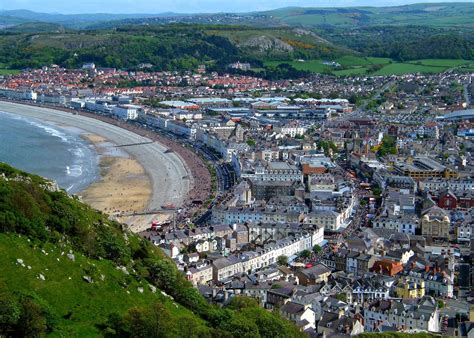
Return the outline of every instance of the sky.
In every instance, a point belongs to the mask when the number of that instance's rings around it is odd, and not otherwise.
[[[26,9],[38,12],[71,14],[76,13],[157,13],[167,12],[188,13],[242,12],[259,11],[291,6],[314,7],[338,7],[361,6],[383,6],[400,5],[421,2],[457,2],[463,0],[428,0],[430,1],[416,0],[77,0],[73,1],[69,0],[0,0],[0,10],[22,9]],[[468,0],[465,2],[473,2],[474,0]]]

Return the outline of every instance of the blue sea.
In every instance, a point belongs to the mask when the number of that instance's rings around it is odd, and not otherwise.
[[[4,162],[18,168],[56,181],[58,185],[69,193],[76,193],[83,190],[99,178],[98,156],[93,146],[80,137],[81,130],[54,125],[44,122],[7,113],[0,112],[0,162]]]

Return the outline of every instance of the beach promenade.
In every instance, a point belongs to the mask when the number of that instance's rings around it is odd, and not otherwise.
[[[151,193],[146,210],[160,209],[162,205],[171,204],[181,206],[185,200],[190,189],[192,176],[181,158],[173,152],[164,153],[168,149],[158,142],[151,142],[150,139],[111,124],[87,117],[49,108],[38,107],[6,102],[0,102],[0,111],[11,113],[40,120],[44,122],[50,122],[58,126],[73,127],[80,129],[85,133],[99,136],[114,145],[122,145],[139,144],[121,148],[142,166],[150,181],[151,187]],[[123,198],[127,200],[126,191]],[[148,220],[142,221],[149,224]],[[137,231],[142,229],[133,229]]]

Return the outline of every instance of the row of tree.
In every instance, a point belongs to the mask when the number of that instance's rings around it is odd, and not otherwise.
[[[333,42],[347,47],[357,51],[364,55],[391,58],[398,61],[425,59],[474,59],[474,40],[469,32],[464,32],[460,30],[455,31],[447,29],[416,26],[379,26],[377,27],[371,27],[359,28],[349,31],[341,29],[329,29],[323,30],[323,35]]]

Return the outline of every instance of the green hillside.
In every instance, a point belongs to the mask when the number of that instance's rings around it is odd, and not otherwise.
[[[401,62],[388,58],[368,57],[348,56],[345,56],[330,60],[341,66],[335,67],[327,64],[327,61],[320,59],[299,61],[295,60],[268,61],[264,63],[269,67],[276,67],[283,64],[288,64],[298,70],[319,73],[333,74],[339,76],[374,75],[399,75],[411,73],[439,73],[454,69],[461,71],[465,70],[468,71],[474,64],[474,60],[452,59],[424,59]]]
[[[152,63],[155,70],[189,70],[204,62],[219,60],[225,60],[229,62],[235,59],[234,55],[238,54],[238,50],[230,43],[222,38],[208,35],[199,27],[169,25],[165,27],[160,26],[152,27],[131,27],[114,30],[88,31],[81,32],[71,31],[67,32],[27,33],[11,33],[0,35],[0,67],[18,69],[29,67],[35,68],[54,63],[67,67],[79,67],[86,62],[95,62],[98,66],[134,69],[141,63]]]
[[[123,230],[120,224],[108,220],[106,216],[83,204],[61,191],[56,191],[50,183],[41,178],[14,169],[0,163],[0,262],[2,269],[0,276],[0,336],[22,336],[83,337],[106,336],[135,337],[208,337],[213,336],[292,337],[301,335],[295,327],[275,314],[262,309],[252,300],[235,298],[229,307],[224,309],[209,305],[176,268],[173,262],[166,258],[156,247],[132,234]]]
[[[242,54],[258,58],[273,59],[281,58],[282,56],[309,59],[324,57],[330,57],[348,54],[353,54],[353,52],[335,45],[324,39],[312,31],[299,28],[284,28],[280,27],[270,28],[261,28],[238,26],[217,26],[206,30],[206,34],[225,37],[240,50]]]
[[[133,70],[139,69],[140,64],[152,64],[151,71],[190,71],[205,63],[209,71],[229,72],[228,65],[236,61],[249,62],[256,72],[239,72],[250,75],[257,75],[271,80],[303,77],[312,72],[328,72],[340,75],[376,73],[384,62],[371,61],[365,64],[349,65],[341,62],[343,69],[333,69],[322,63],[342,58],[371,59],[389,59],[398,64],[411,63],[416,60],[439,59],[474,60],[474,27],[466,21],[473,22],[469,14],[474,14],[474,4],[470,3],[432,4],[393,7],[335,8],[289,8],[255,14],[259,22],[268,18],[267,25],[256,26],[245,19],[250,13],[243,16],[242,25],[225,24],[225,19],[220,25],[150,21],[158,18],[132,19],[107,28],[79,30],[64,29],[61,25],[42,22],[25,23],[0,30],[0,69],[38,68],[45,65],[56,64],[69,68],[76,68],[93,61],[97,66]],[[398,74],[416,69],[411,64],[402,69],[398,66],[385,67],[383,74]],[[196,18],[218,23],[224,14],[207,14]],[[417,68],[424,72],[442,72],[440,65],[426,65]],[[193,16],[183,16],[183,20],[192,20]],[[449,18],[453,18],[453,25],[449,24]]]
[[[150,70],[189,71],[204,63],[210,70],[227,71],[228,64],[237,61],[249,62],[256,68],[263,67],[263,60],[331,58],[354,53],[346,48],[341,48],[321,38],[313,32],[301,29],[281,28],[253,28],[238,26],[185,25],[181,24],[140,26],[136,25],[121,27],[114,30],[29,32],[30,28],[40,24],[25,24],[0,34],[0,68],[21,69],[29,67],[36,68],[51,64],[56,64],[69,68],[76,68],[87,62],[93,62],[100,67],[111,67],[125,69],[137,69],[140,64],[147,63],[154,65]],[[298,77],[304,74],[293,69],[266,69],[261,75],[271,78]],[[41,24],[41,29],[46,29],[45,24]]]
[[[474,3],[424,3],[422,4],[417,4],[389,7],[359,7],[337,8],[303,8],[293,7],[264,12],[268,16],[287,24],[313,27],[318,26],[332,26],[352,28],[356,26],[372,26],[393,25],[397,26],[410,25],[414,25],[436,27],[463,27],[474,28],[474,23],[472,19],[474,16]]]
[[[28,22],[11,26],[13,27],[6,28],[1,32],[6,33],[34,33],[55,32],[63,32],[65,31],[64,27],[58,24],[41,22]]]
[[[29,21],[21,18],[15,17],[14,17],[6,15],[2,15],[1,11],[0,13],[0,29],[2,29],[4,27],[9,27],[20,24],[28,22]]]
[[[455,29],[444,29],[421,26],[377,26],[375,27],[369,27],[355,28],[350,30],[342,28],[318,29],[318,33],[336,45],[345,47],[356,51],[363,55],[369,56],[386,57],[401,61],[423,59],[474,59],[474,39],[471,30]]]

